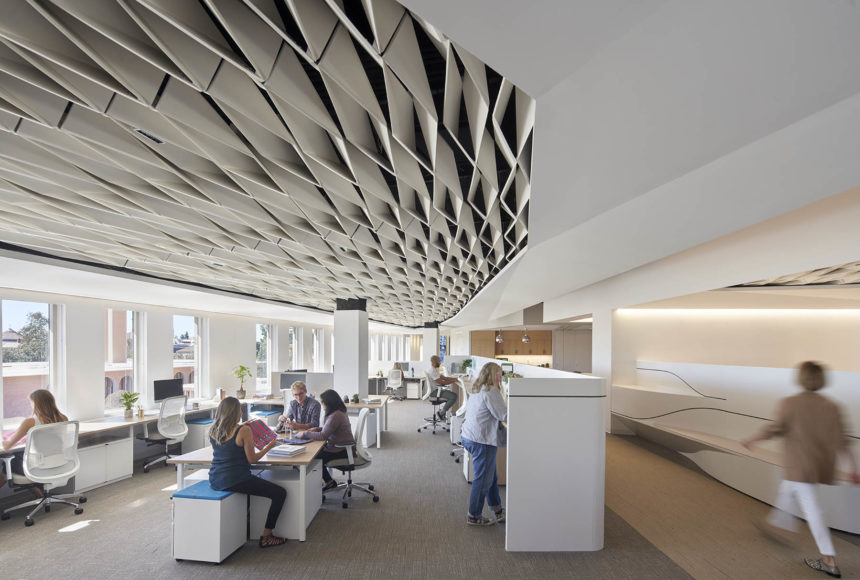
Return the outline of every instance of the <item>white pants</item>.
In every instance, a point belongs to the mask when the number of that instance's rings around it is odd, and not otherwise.
[[[800,512],[807,521],[820,553],[825,556],[835,556],[835,552],[828,527],[825,523],[816,492],[816,484],[791,481],[786,480],[780,484],[775,505],[768,517],[769,524],[791,531],[797,531],[797,524],[796,520],[789,510],[796,505],[800,507]]]

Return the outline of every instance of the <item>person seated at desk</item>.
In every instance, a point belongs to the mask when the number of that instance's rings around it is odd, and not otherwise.
[[[34,426],[68,421],[67,416],[60,412],[56,405],[55,400],[51,392],[45,389],[39,389],[30,393],[29,398],[33,412],[32,416],[23,420],[17,430],[7,439],[3,440],[2,445],[3,450],[7,451],[18,444]],[[11,468],[14,473],[23,475],[23,449],[14,452]],[[0,473],[0,487],[6,484],[7,478],[6,473]]]
[[[256,451],[251,430],[247,425],[239,424],[241,417],[241,403],[234,397],[228,397],[221,401],[216,410],[215,417],[209,432],[210,440],[213,450],[213,457],[209,473],[209,484],[215,491],[230,491],[268,498],[271,502],[262,536],[259,541],[259,547],[264,548],[280,545],[286,542],[286,538],[274,536],[273,531],[286,498],[286,490],[280,486],[251,474],[251,464],[255,464],[271,449],[277,444],[277,440],[273,440],[260,451]]]
[[[323,460],[323,467],[322,475],[325,482],[322,490],[326,491],[337,486],[337,482],[332,477],[327,467],[328,462],[335,459],[347,458],[347,448],[340,448],[336,445],[344,445],[355,444],[355,441],[345,405],[336,391],[329,389],[320,394],[322,405],[326,412],[326,419],[323,428],[312,428],[295,434],[297,438],[328,442],[318,456]],[[353,448],[353,457],[356,452]]]
[[[458,394],[448,389],[449,385],[459,383],[457,378],[444,376],[444,367],[441,367],[441,360],[439,356],[433,355],[430,360],[431,366],[429,373],[430,378],[438,385],[447,387],[440,392],[439,397],[446,400],[445,405],[438,412],[438,416],[440,420],[444,421],[447,413],[450,409],[458,400]],[[433,389],[434,385],[429,385],[428,388]]]
[[[295,381],[291,386],[291,391],[294,398],[289,403],[288,411],[278,419],[279,423],[279,431],[282,427],[282,424],[286,424],[291,428],[295,430],[306,430],[319,427],[320,421],[321,407],[319,402],[312,398],[308,397],[306,384],[302,381]]]

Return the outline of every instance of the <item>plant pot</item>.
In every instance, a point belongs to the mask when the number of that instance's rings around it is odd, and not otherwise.
[[[124,412],[124,418],[129,419],[131,419],[133,416],[133,410],[131,409],[126,409]]]
[[[246,396],[246,391],[242,388],[240,388],[240,389],[236,391],[236,398],[240,399],[240,400],[245,398]]]
[[[343,399],[343,400],[345,404],[349,404],[350,402],[350,400],[348,396],[345,396]]]

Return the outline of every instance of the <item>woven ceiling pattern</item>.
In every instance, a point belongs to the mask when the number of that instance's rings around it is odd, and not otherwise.
[[[370,319],[411,326],[449,318],[527,245],[534,101],[466,51],[392,0],[11,0],[4,4],[0,33],[0,241],[52,255],[333,311],[336,298],[366,298]]]
[[[799,273],[786,275],[766,280],[762,280],[739,285],[736,287],[781,286],[828,285],[860,284],[860,261],[836,266],[832,266]]]

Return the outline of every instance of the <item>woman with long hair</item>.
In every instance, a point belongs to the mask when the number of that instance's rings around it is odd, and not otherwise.
[[[56,405],[54,397],[48,389],[39,389],[30,393],[29,398],[33,411],[32,416],[23,420],[16,431],[9,438],[2,441],[2,450],[7,451],[18,444],[34,426],[68,421],[67,416],[60,412]],[[23,450],[18,450],[14,454],[11,465],[13,473],[23,474]],[[0,473],[0,487],[6,483],[7,478],[5,474]]]
[[[234,397],[226,397],[217,407],[214,420],[209,432],[210,440],[213,450],[213,458],[209,473],[210,486],[217,491],[230,491],[268,498],[271,502],[262,536],[259,541],[259,547],[264,548],[280,545],[286,542],[286,538],[274,536],[273,531],[286,498],[286,490],[271,482],[252,475],[250,465],[258,462],[278,442],[274,439],[260,451],[256,451],[251,430],[247,425],[240,425],[241,415],[241,403]]]
[[[347,449],[338,447],[336,445],[354,445],[355,441],[345,405],[336,391],[329,389],[320,394],[321,405],[326,412],[326,419],[322,428],[315,428],[297,433],[295,437],[328,442],[318,456],[322,459],[324,468],[322,474],[325,483],[323,489],[325,491],[337,487],[337,482],[332,477],[326,464],[333,459],[347,458]]]
[[[496,456],[500,442],[499,438],[500,422],[507,421],[507,406],[500,389],[502,374],[501,367],[495,363],[487,363],[482,368],[472,387],[473,394],[468,398],[465,419],[461,429],[461,439],[464,447],[472,458],[474,474],[470,495],[467,524],[485,526],[504,521],[505,513],[502,507],[497,483]],[[495,517],[493,521],[482,515],[485,498]]]

